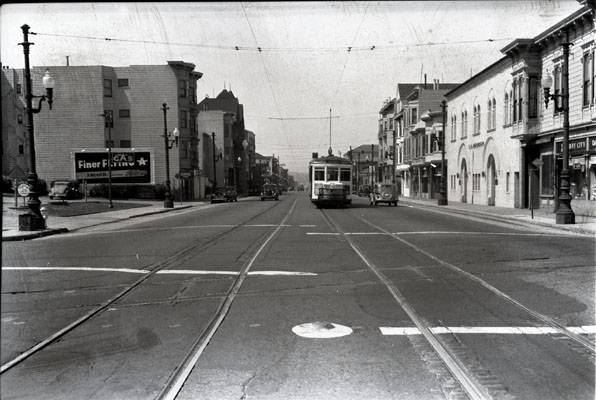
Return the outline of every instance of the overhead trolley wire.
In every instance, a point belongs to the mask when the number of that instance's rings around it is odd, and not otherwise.
[[[513,38],[493,38],[447,42],[432,42],[405,44],[375,45],[375,44],[360,46],[311,47],[272,47],[228,45],[219,45],[183,42],[160,41],[136,39],[127,39],[108,37],[103,37],[35,32],[30,32],[31,35],[59,37],[78,39],[96,40],[110,42],[140,43],[149,44],[173,46],[184,46],[217,50],[245,51],[268,52],[323,52],[327,51],[332,52],[342,51],[351,52],[362,52],[417,47],[452,45],[468,44],[515,40]]]

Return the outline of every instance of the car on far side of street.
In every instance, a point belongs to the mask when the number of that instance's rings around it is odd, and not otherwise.
[[[48,195],[51,200],[57,199],[62,200],[80,199],[84,196],[81,190],[79,181],[73,180],[63,179],[65,180],[55,180],[50,183],[50,190]]]
[[[377,183],[374,187],[369,196],[371,206],[375,206],[380,203],[385,203],[390,206],[392,205],[397,206],[398,202],[398,198],[396,185],[392,184],[382,183]]]
[[[235,187],[230,186],[226,186],[224,189],[224,196],[226,200],[226,201],[233,202],[237,202],[238,200],[238,195],[236,190]]]
[[[211,195],[210,200],[210,204],[221,202],[230,202],[237,201],[237,193],[234,187],[226,186],[221,187],[216,187]]]
[[[261,193],[261,201],[265,201],[263,200],[268,199],[278,200],[279,198],[279,190],[275,184],[264,184]]]

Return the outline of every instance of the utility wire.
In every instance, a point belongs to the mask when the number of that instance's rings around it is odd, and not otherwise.
[[[354,52],[359,52],[395,49],[404,48],[434,46],[468,44],[515,40],[512,38],[491,38],[474,40],[447,42],[432,42],[408,44],[382,45],[348,46],[324,47],[258,47],[231,45],[217,45],[181,42],[157,41],[150,40],[128,39],[63,34],[36,32],[29,32],[31,35],[61,37],[77,39],[97,40],[101,41],[112,42],[141,43],[148,44],[172,46],[184,46],[218,50],[244,51],[271,52],[335,52],[339,51]]]

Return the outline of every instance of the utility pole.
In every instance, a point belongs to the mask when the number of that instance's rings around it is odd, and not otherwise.
[[[216,133],[212,132],[212,143],[213,155],[214,183],[214,190],[216,186],[217,188],[217,179],[216,160],[216,149],[215,138],[215,134]]]
[[[440,105],[442,109],[442,129],[440,137],[441,149],[441,175],[438,200],[438,205],[448,205],[447,192],[447,185],[446,176],[447,172],[445,156],[445,140],[446,118],[446,114],[447,104],[445,100],[443,100]]]

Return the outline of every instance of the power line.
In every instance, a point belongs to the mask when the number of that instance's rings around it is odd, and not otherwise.
[[[180,42],[160,41],[133,39],[126,39],[110,37],[103,37],[76,35],[36,32],[30,32],[31,35],[59,37],[104,41],[109,42],[137,43],[172,46],[183,46],[217,50],[243,51],[270,52],[330,52],[345,51],[349,53],[354,52],[361,52],[385,50],[389,50],[403,48],[435,46],[468,44],[515,40],[513,38],[492,38],[462,41],[444,42],[433,42],[406,44],[380,45],[350,46],[320,47],[262,47],[257,45],[256,47],[235,45],[220,45]]]

